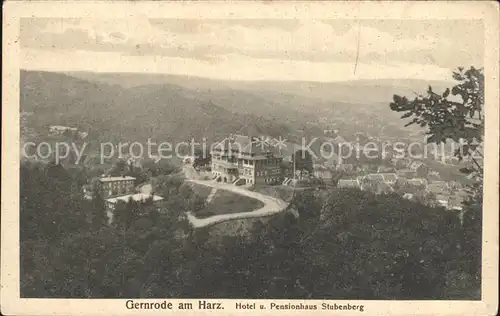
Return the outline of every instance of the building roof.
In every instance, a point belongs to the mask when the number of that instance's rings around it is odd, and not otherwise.
[[[338,136],[334,138],[334,142],[337,144],[342,144],[346,143],[346,141],[343,137],[339,135],[340,136]]]
[[[114,197],[105,200],[110,203],[116,203],[119,201],[127,202],[131,199],[134,201],[138,202],[145,201],[150,198],[153,197],[153,202],[159,201],[164,199],[163,197],[155,195],[153,195],[145,193],[138,193],[134,194],[131,194],[122,196]]]
[[[394,190],[391,185],[390,185],[385,182],[381,182],[377,184],[377,186],[378,190],[385,191],[391,191],[393,192]]]
[[[462,206],[464,199],[462,197],[458,196],[452,196],[449,198],[449,202],[450,206],[461,207],[463,207]]]
[[[408,184],[418,186],[426,185],[427,184],[427,180],[420,178],[415,178],[413,179],[408,179],[407,182]]]
[[[377,169],[377,173],[389,172],[394,170],[394,168],[392,167],[379,166]]]
[[[55,126],[50,126],[51,129],[68,130],[66,129],[73,130],[77,130],[77,128],[69,127],[68,126],[54,125]]]
[[[416,170],[420,167],[425,165],[422,162],[418,161],[414,161],[412,162],[408,165],[408,169],[412,170]]]
[[[402,170],[398,170],[397,169],[396,174],[401,175],[409,173],[416,173],[416,171],[415,170],[407,169],[400,169]]]
[[[396,181],[397,179],[397,175],[394,173],[379,173],[375,174],[370,174],[365,177],[369,180],[380,182]]]
[[[412,199],[414,195],[415,194],[409,193],[405,193],[403,196],[404,199]]]
[[[329,179],[332,178],[332,174],[331,171],[322,169],[324,170],[315,170],[314,173],[317,177],[325,179]]]
[[[230,169],[236,169],[237,167],[237,165],[233,163],[228,162],[220,160],[219,161],[218,159],[217,164],[225,168]]]
[[[449,197],[448,197],[444,195],[436,195],[436,200],[441,202],[445,202],[448,203]]]
[[[273,142],[270,138],[254,137],[247,136],[243,135],[238,135],[234,134],[227,137],[215,145],[213,149],[220,151],[229,151],[246,154],[255,154],[255,155],[271,153],[274,154],[277,152],[276,148],[273,144]]]
[[[429,191],[437,194],[447,192],[449,189],[448,185],[446,182],[442,181],[439,181],[435,182],[429,183],[427,187]]]
[[[351,187],[360,187],[360,184],[358,180],[356,179],[340,179],[338,182],[338,187],[344,187],[342,188]]]
[[[134,180],[136,179],[135,177],[125,176],[116,176],[114,177],[103,177],[99,178],[99,181],[102,182],[107,182],[124,181]]]
[[[382,174],[370,174],[365,177],[365,178],[369,180],[375,181],[384,182],[384,178]]]
[[[439,180],[435,180],[431,182],[431,184],[442,185],[447,185],[447,182],[445,181]]]
[[[396,181],[397,179],[397,175],[394,173],[381,173],[382,177],[383,175],[384,181]]]

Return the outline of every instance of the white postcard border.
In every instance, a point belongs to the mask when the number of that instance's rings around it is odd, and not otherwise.
[[[164,18],[192,18],[196,19],[237,18],[368,19],[483,19],[485,27],[485,76],[486,82],[485,109],[486,113],[485,154],[485,183],[484,201],[482,301],[351,301],[341,300],[333,302],[362,304],[366,307],[364,313],[382,315],[462,315],[482,315],[495,314],[498,303],[498,225],[499,213],[498,209],[499,113],[499,61],[498,56],[499,36],[498,3],[464,1],[458,2],[296,2],[291,3],[275,2],[92,2],[16,1],[4,3],[3,73],[2,142],[2,179],[1,282],[1,306],[3,314],[38,315],[129,315],[137,313],[159,314],[163,313],[178,313],[182,311],[146,311],[128,310],[125,306],[126,299],[20,299],[19,292],[19,70],[20,61],[19,34],[19,17],[92,17],[111,18],[141,16]],[[235,300],[209,300],[222,302],[226,309],[217,313],[230,315],[245,312],[234,308]],[[276,300],[240,300],[244,302],[257,302],[264,305]],[[209,311],[195,309],[181,313],[209,313]],[[345,313],[345,311],[319,311],[310,313]],[[185,299],[168,300],[175,304],[190,301]],[[268,310],[255,312],[264,315],[277,312]],[[324,300],[311,300],[308,304],[321,304]],[[190,300],[195,306],[198,300]],[[139,300],[144,301],[162,301],[163,300]]]

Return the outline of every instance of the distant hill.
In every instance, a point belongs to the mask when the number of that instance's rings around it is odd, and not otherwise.
[[[21,71],[21,111],[35,113],[28,122],[41,129],[51,124],[77,126],[92,133],[93,137],[113,141],[123,140],[142,141],[150,137],[156,141],[200,139],[218,139],[230,133],[281,136],[291,139],[301,136],[314,137],[322,134],[325,128],[339,129],[342,135],[352,135],[357,132],[367,132],[373,135],[386,135],[402,137],[411,132],[400,119],[400,114],[392,112],[388,107],[394,93],[411,96],[426,89],[428,82],[417,80],[369,80],[350,82],[318,83],[304,82],[250,82],[214,80],[196,77],[149,74],[71,72],[70,74],[35,71]],[[437,91],[449,85],[441,82],[431,82]]]
[[[120,85],[86,80],[59,73],[32,71],[21,71],[20,88],[21,111],[34,113],[32,123],[39,129],[58,124],[72,126],[78,126],[82,129],[88,130],[105,140],[114,140],[143,141],[150,137],[155,141],[187,141],[193,138],[199,142],[203,137],[215,139],[237,132],[246,134],[279,136],[289,134],[291,130],[286,124],[259,116],[232,112],[217,105],[209,100],[188,97],[184,88],[175,85],[163,84],[125,88]]]
[[[279,82],[235,81],[209,79],[199,77],[158,74],[104,73],[74,72],[73,76],[93,81],[109,83],[129,87],[171,84],[184,88],[183,93],[188,98],[200,100],[210,100],[230,111],[286,120],[297,129],[305,129],[310,134],[327,128],[343,129],[347,134],[365,130],[373,134],[403,135],[409,132],[400,119],[401,114],[390,111],[389,106],[394,94],[404,95],[412,99],[418,93],[424,93],[430,83],[435,91],[443,91],[453,84],[449,82],[408,79],[397,79],[363,80],[325,83],[319,82],[283,81]],[[410,131],[417,132],[417,127],[411,127]]]
[[[216,92],[214,91],[235,90],[264,93],[268,96],[273,95],[277,98],[298,98],[302,101],[309,99],[317,101],[340,102],[354,104],[360,104],[387,103],[391,101],[393,94],[412,96],[416,93],[424,92],[430,83],[437,92],[451,86],[450,82],[431,80],[405,79],[380,79],[337,82],[274,81],[234,81],[210,79],[200,77],[163,74],[115,73],[70,72],[72,76],[93,81],[99,81],[129,87],[166,83],[178,85],[191,90]]]

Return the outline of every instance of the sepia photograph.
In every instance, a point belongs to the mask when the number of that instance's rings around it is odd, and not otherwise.
[[[419,303],[460,304],[468,308],[448,308],[446,314],[494,315],[498,305],[498,3],[439,4],[449,13],[422,15],[423,2],[410,7],[392,3],[378,4],[381,14],[375,14],[369,4],[325,3],[210,3],[224,13],[208,10],[209,3],[178,4],[160,1],[131,4],[58,4],[60,11],[21,2],[6,8],[5,19],[14,23],[5,26],[3,86],[2,149],[2,235],[2,312],[26,313],[22,306],[7,302],[7,296],[27,304],[34,299],[61,307],[76,298],[78,306],[97,314],[99,302],[117,302],[111,313],[224,310],[228,312],[351,312],[392,314],[390,304],[416,301],[414,307],[399,307],[398,313],[439,314],[438,310],[424,310]],[[88,314],[83,310],[68,309],[72,314]],[[242,10],[248,6],[256,8],[255,14]],[[339,14],[324,14],[328,6]],[[57,315],[48,306],[42,312]],[[471,16],[458,14],[469,8]]]

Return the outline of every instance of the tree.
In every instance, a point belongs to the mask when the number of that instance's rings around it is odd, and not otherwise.
[[[295,169],[300,172],[301,178],[304,170],[305,171],[309,172],[309,174],[312,174],[313,170],[313,163],[312,156],[309,151],[305,150],[298,150],[293,154],[292,158],[293,162],[295,165]]]
[[[179,169],[173,165],[173,164],[166,160],[163,159],[158,162],[158,173],[162,175],[169,175],[174,173],[175,172],[179,171]]]
[[[113,176],[120,176],[124,175],[127,171],[127,164],[125,160],[121,159],[120,159],[116,161],[116,162],[109,172],[110,175]]]
[[[473,257],[468,259],[467,268],[469,273],[476,275],[476,279],[480,279],[482,215],[483,169],[483,155],[481,151],[484,131],[484,78],[483,69],[478,69],[471,67],[467,70],[460,66],[453,74],[453,78],[457,81],[456,85],[440,94],[434,92],[430,85],[425,96],[419,95],[412,101],[404,97],[394,95],[394,100],[389,107],[394,111],[403,112],[402,118],[412,118],[406,125],[418,124],[422,127],[428,127],[428,143],[443,143],[451,140],[459,146],[454,155],[460,160],[467,158],[472,162],[467,167],[460,169],[463,173],[472,176],[477,181],[468,187],[469,196],[464,205],[462,236],[462,250],[465,255]],[[460,99],[460,101],[450,100],[450,94]]]
[[[471,199],[476,200],[482,195],[483,169],[482,163],[483,159],[481,148],[483,142],[484,126],[484,77],[483,70],[472,67],[466,71],[461,66],[452,76],[458,83],[450,89],[446,89],[442,94],[435,93],[430,85],[425,96],[419,95],[412,101],[405,97],[394,95],[394,99],[390,106],[393,111],[403,112],[402,118],[413,118],[406,125],[418,124],[422,127],[428,127],[427,143],[443,143],[451,140],[459,146],[454,155],[461,160],[467,158],[473,163],[460,171],[475,178],[476,183],[468,188]],[[459,97],[461,101],[450,100],[450,94]]]
[[[452,76],[458,83],[450,89],[446,89],[442,94],[435,93],[430,85],[425,95],[419,95],[412,101],[405,97],[394,95],[393,101],[390,105],[391,110],[404,113],[401,118],[413,118],[405,126],[417,124],[423,127],[427,127],[428,143],[442,143],[451,140],[460,145],[455,154],[460,160],[468,156],[473,162],[472,170],[468,168],[463,171],[468,173],[475,172],[482,178],[482,166],[478,159],[478,155],[482,160],[482,153],[478,150],[483,141],[484,127],[484,77],[483,70],[472,67],[466,71],[461,66]],[[450,91],[452,96],[459,96],[461,101],[450,100]]]
[[[90,220],[91,224],[94,229],[98,229],[107,224],[108,220],[106,210],[105,201],[101,195],[99,190],[94,190],[92,197],[92,199],[89,204],[90,204],[89,210],[90,216]]]
[[[134,184],[137,185],[143,183],[148,180],[148,176],[146,172],[141,169],[141,168],[130,165],[128,169],[129,169],[128,172],[125,173],[126,176],[130,176],[135,178]]]

